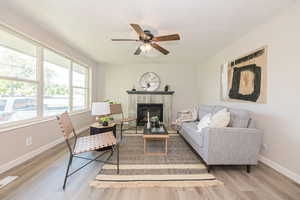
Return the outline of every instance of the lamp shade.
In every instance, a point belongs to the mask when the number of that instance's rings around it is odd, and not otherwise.
[[[92,105],[92,115],[95,116],[101,116],[110,114],[110,106],[108,102],[94,102]]]

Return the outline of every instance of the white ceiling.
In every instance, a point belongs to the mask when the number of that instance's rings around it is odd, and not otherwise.
[[[146,0],[73,0],[4,0],[0,2],[0,6],[8,6],[19,15],[27,17],[49,31],[54,33],[69,44],[88,55],[93,59],[100,63],[115,63],[119,64],[126,63],[199,63],[202,59],[213,55],[230,43],[253,29],[256,26],[265,22],[282,9],[295,1],[293,0]],[[161,42],[160,44],[172,53],[166,56],[158,54],[156,57],[134,56],[133,54],[139,44],[133,42],[111,42],[110,38],[138,38],[129,25],[129,23],[138,23],[145,29],[151,30],[155,34],[163,35],[168,34],[179,33],[182,39],[177,42]]]

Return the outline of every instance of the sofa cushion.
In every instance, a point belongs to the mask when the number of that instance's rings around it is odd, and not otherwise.
[[[213,113],[214,107],[215,106],[205,105],[200,105],[198,111],[198,120],[201,120],[205,115],[209,113]]]
[[[184,136],[187,141],[195,148],[199,148],[203,146],[203,134],[201,132],[197,132],[197,122],[185,122],[184,124],[183,122],[181,129],[185,132],[183,136]]]
[[[241,109],[229,108],[228,110],[230,113],[230,118],[229,127],[246,128],[247,128],[249,123],[250,117],[250,112],[246,110]]]

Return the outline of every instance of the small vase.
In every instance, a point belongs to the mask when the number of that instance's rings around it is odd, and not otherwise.
[[[167,85],[164,87],[164,91],[167,92],[169,91],[169,85]]]
[[[108,126],[108,122],[106,121],[104,122],[102,122],[102,126]]]

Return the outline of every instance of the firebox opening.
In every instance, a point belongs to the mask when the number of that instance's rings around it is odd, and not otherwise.
[[[159,118],[160,122],[163,122],[163,104],[137,104],[137,122],[138,126],[144,126],[147,122],[147,114],[149,111],[150,118],[154,116],[156,116]]]

